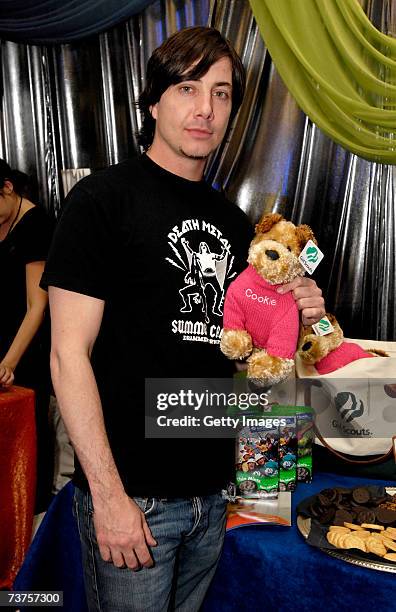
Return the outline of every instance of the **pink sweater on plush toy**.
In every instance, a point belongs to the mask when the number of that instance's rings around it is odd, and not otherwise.
[[[362,358],[374,357],[374,355],[366,352],[365,350],[355,343],[348,342],[344,342],[315,364],[315,368],[320,375],[327,374],[347,365],[352,362]]]
[[[345,341],[342,330],[335,316],[330,313],[325,313],[333,327],[333,331],[327,335],[321,336],[315,335],[312,326],[305,327],[301,329],[301,333],[298,352],[299,356],[304,363],[309,366],[314,366],[319,375],[329,374],[338,370],[351,363],[361,359],[378,356],[385,357],[389,355],[384,351],[377,349],[370,349],[364,350],[361,346],[354,342]]]
[[[272,355],[293,360],[296,348],[299,326],[299,319],[297,306],[291,292],[284,295],[275,292],[279,284],[270,284],[259,275],[250,264],[230,285],[228,289],[224,307],[224,329],[247,330],[250,334],[255,347],[265,349]]]

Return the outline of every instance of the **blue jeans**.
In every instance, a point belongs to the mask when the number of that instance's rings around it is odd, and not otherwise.
[[[157,612],[173,610],[193,612],[199,609],[216,569],[224,541],[226,501],[218,494],[202,497],[163,500],[155,498],[133,498],[144,513],[152,534],[158,543],[151,551],[155,566],[134,571],[127,568],[118,568],[101,558],[94,531],[92,497],[88,494],[75,487],[74,510],[81,539],[85,586],[89,611],[114,612]]]

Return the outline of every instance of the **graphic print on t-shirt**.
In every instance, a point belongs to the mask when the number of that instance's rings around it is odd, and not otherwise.
[[[181,271],[179,295],[180,313],[189,317],[172,321],[172,331],[181,335],[183,340],[207,342],[214,344],[219,344],[222,326],[220,318],[223,314],[223,304],[226,285],[237,274],[232,270],[234,258],[231,253],[231,244],[214,225],[202,219],[186,219],[178,226],[173,227],[168,234],[168,243],[172,253],[172,257],[166,257],[166,261]]]

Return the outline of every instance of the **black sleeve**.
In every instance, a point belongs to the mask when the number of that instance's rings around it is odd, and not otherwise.
[[[47,262],[41,282],[41,287],[45,289],[50,285],[101,299],[106,299],[110,283],[110,275],[112,268],[112,260],[114,255],[113,230],[115,222],[114,215],[114,208],[106,198],[94,197],[92,193],[78,183],[66,198],[64,210],[58,223],[50,250]]]
[[[20,246],[20,252],[22,260],[25,264],[37,261],[45,261],[47,258],[52,236],[52,224],[46,212],[41,208],[37,206],[30,212],[23,229],[23,237]]]

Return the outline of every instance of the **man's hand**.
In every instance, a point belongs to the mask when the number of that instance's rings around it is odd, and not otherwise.
[[[144,514],[135,502],[125,494],[120,497],[114,498],[94,504],[94,514],[93,518],[98,545],[103,560],[111,562],[117,567],[121,568],[125,566],[133,570],[137,570],[141,567],[152,567],[153,563],[149,547],[158,545],[147,524]]]
[[[6,387],[10,387],[13,383],[14,379],[14,375],[13,370],[9,365],[4,362],[0,362],[0,386]]]
[[[313,279],[304,277],[297,277],[292,281],[283,285],[277,289],[277,292],[283,294],[292,291],[298,308],[302,313],[302,322],[304,326],[309,326],[319,321],[326,314],[324,299],[322,296],[322,292]]]

